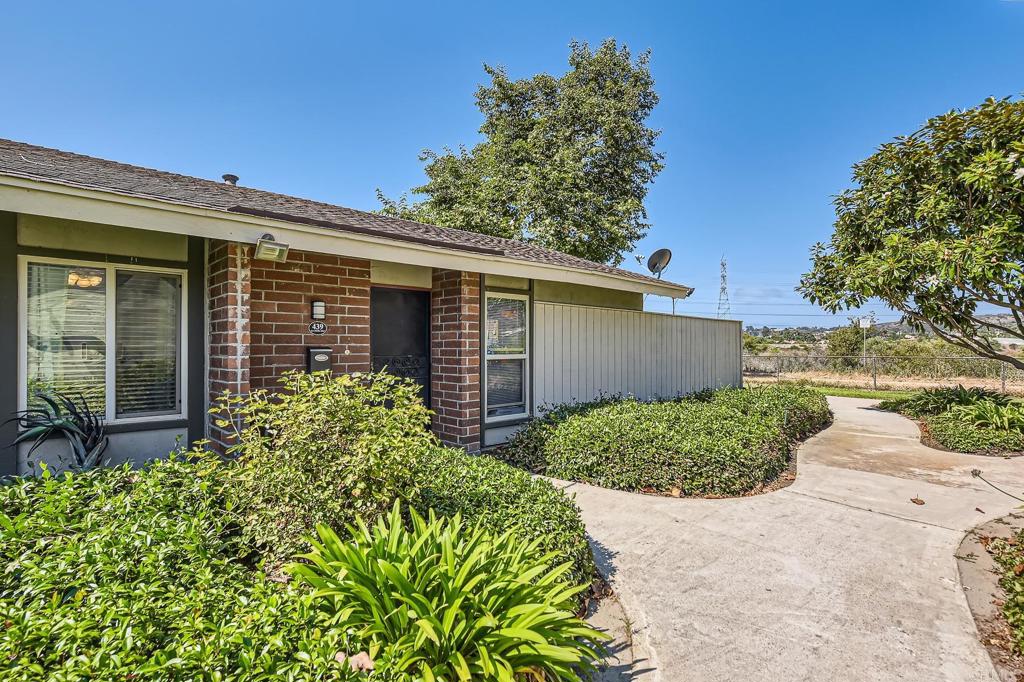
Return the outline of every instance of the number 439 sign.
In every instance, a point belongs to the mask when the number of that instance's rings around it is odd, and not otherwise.
[[[311,334],[318,335],[322,335],[326,333],[328,329],[328,327],[326,323],[322,321],[314,321],[309,323],[308,329]]]

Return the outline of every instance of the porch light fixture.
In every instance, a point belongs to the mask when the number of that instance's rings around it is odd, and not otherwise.
[[[104,281],[101,275],[89,275],[80,273],[76,271],[71,271],[68,275],[67,282],[69,286],[75,286],[81,288],[90,288],[98,286]]]
[[[266,233],[257,241],[254,258],[260,260],[266,260],[281,263],[286,261],[289,249],[289,245],[282,242],[275,241],[272,234]]]
[[[322,320],[326,319],[326,305],[324,301],[315,300],[311,302],[311,318],[314,320]]]

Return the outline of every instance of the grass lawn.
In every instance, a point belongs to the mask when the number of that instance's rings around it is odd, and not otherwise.
[[[903,391],[875,390],[868,388],[852,388],[848,386],[815,386],[810,384],[800,383],[790,383],[782,382],[782,385],[799,386],[810,389],[824,395],[836,395],[842,397],[856,397],[871,398],[881,400],[885,400],[895,398],[908,397],[914,391]]]

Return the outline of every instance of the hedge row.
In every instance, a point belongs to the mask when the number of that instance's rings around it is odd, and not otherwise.
[[[468,525],[481,521],[491,532],[503,532],[511,528],[519,528],[524,540],[540,539],[545,551],[558,553],[560,561],[573,562],[572,582],[579,584],[589,583],[594,575],[593,559],[579,509],[573,500],[549,482],[486,456],[470,455],[461,450],[436,448],[420,464],[417,471],[421,486],[415,506],[421,511],[432,509],[439,514],[451,516],[459,512]]]
[[[813,390],[791,386],[769,386],[750,389],[724,389],[670,401],[644,402],[634,399],[605,398],[595,403],[559,407],[525,427],[497,456],[540,474],[617,489],[699,496],[742,495],[776,479],[789,463],[791,443],[824,427],[832,420],[825,397]]]
[[[1024,433],[1019,431],[984,428],[966,422],[957,415],[947,412],[939,415],[921,417],[921,422],[926,433],[935,443],[948,450],[961,453],[999,455],[1010,453],[1024,452]]]

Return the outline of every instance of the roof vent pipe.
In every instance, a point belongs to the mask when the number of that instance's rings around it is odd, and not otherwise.
[[[228,173],[221,176],[224,182],[233,186],[237,185],[239,178],[237,175],[232,174]]]

